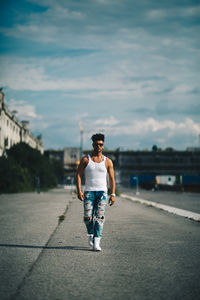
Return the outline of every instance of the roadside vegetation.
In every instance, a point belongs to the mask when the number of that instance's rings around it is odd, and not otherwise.
[[[24,192],[38,190],[46,190],[50,188],[56,187],[59,182],[63,180],[63,168],[61,162],[54,160],[50,160],[46,156],[41,154],[38,150],[32,148],[25,143],[20,143],[15,145],[7,151],[5,156],[0,157],[0,193],[9,193]]]

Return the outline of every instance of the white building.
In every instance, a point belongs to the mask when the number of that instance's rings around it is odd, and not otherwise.
[[[11,112],[9,110],[5,104],[4,99],[4,94],[0,88],[0,156],[4,155],[5,150],[10,148],[15,144],[22,142],[28,143],[27,144],[31,147],[37,149],[42,153],[44,152],[44,148],[42,143],[42,139],[41,137],[35,138],[31,133],[29,130],[29,121],[24,121],[20,122],[16,119],[15,115]]]

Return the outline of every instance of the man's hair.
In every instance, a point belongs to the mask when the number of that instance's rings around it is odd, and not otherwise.
[[[103,134],[99,133],[95,134],[91,137],[91,138],[93,142],[100,140],[102,140],[104,142],[105,137],[104,136]]]

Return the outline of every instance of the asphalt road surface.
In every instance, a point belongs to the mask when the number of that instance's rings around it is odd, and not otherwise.
[[[105,299],[129,299],[142,300],[151,299],[155,300],[166,299],[198,299],[200,292],[200,256],[199,252],[200,240],[200,223],[165,212],[118,197],[114,206],[107,209],[102,242],[102,252],[95,252],[90,249],[87,243],[86,230],[82,220],[82,203],[65,190],[55,190],[41,195],[34,194],[0,195],[0,300],[8,300],[38,300]],[[58,223],[59,216],[67,210],[65,221]]]

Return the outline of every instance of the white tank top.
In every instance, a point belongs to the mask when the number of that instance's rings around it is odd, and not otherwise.
[[[104,159],[102,162],[98,163],[92,161],[90,155],[88,155],[89,161],[89,162],[85,169],[85,191],[106,191],[107,193],[107,170],[105,164],[106,158],[104,155]]]

